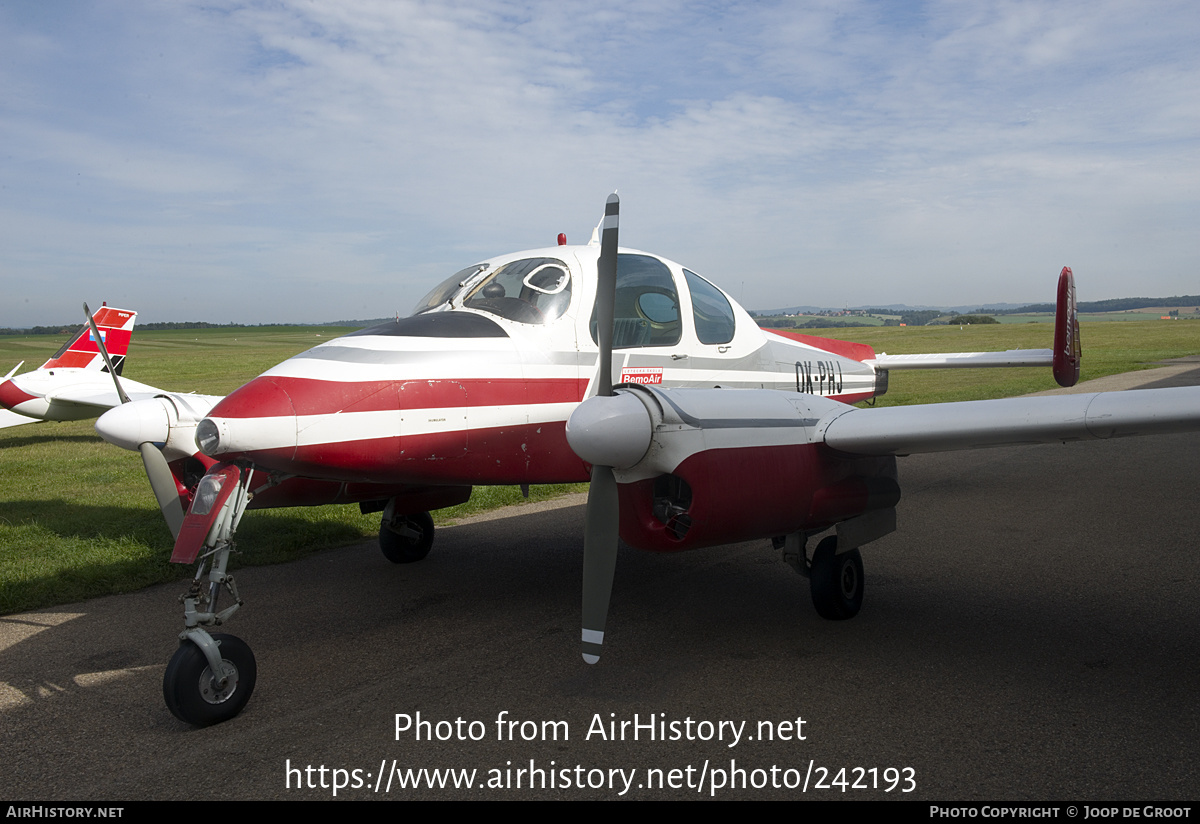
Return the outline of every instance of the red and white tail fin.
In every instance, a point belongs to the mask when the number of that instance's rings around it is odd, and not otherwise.
[[[132,311],[103,306],[94,314],[94,319],[109,353],[116,373],[121,374],[137,313]],[[78,368],[106,370],[105,364],[90,328],[85,323],[71,340],[42,365],[41,369],[62,368]]]

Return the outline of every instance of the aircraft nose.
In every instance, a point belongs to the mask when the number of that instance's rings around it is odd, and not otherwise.
[[[171,424],[164,400],[156,398],[129,402],[112,408],[99,417],[95,424],[96,433],[106,441],[116,446],[138,452],[140,444],[149,442],[161,447],[169,437]]]
[[[282,386],[270,378],[259,376],[220,401],[198,425],[196,431],[197,444],[204,454],[228,460],[239,455],[248,455],[269,466],[272,459],[289,460],[294,453],[297,441],[297,415],[292,399]]]

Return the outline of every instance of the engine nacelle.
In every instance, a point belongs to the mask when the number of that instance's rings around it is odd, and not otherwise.
[[[635,547],[656,551],[676,551],[775,536],[800,531],[817,532],[872,511],[894,507],[899,497],[894,458],[850,456],[825,447],[818,436],[820,419],[846,411],[845,405],[817,396],[768,390],[704,389],[660,389],[639,387],[620,389],[620,394],[641,400],[645,418],[627,410],[631,429],[641,430],[646,418],[653,435],[643,457],[627,469],[613,459],[620,500],[620,531],[622,539]],[[599,450],[590,456],[595,464],[605,461]]]
[[[112,444],[131,451],[138,451],[142,443],[151,443],[161,449],[168,460],[173,461],[194,456],[199,452],[195,436],[197,424],[220,398],[212,396],[170,393],[147,399],[133,401],[113,407],[98,418],[95,427],[100,437]],[[206,466],[216,462],[207,459]]]

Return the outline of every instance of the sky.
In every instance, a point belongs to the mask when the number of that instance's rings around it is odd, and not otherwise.
[[[558,233],[586,243],[613,189],[622,199],[621,244],[672,258],[716,282],[748,308],[1050,301],[1062,265],[1075,271],[1080,300],[1199,293],[1200,4],[1185,2],[859,2],[510,1],[304,0],[171,2],[0,1],[0,327],[81,321],[83,300],[137,309],[140,321],[313,322],[407,314],[426,291],[457,270],[491,256],[554,244]]]

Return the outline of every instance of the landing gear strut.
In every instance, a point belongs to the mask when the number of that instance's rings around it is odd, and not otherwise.
[[[229,557],[234,548],[232,538],[250,497],[249,484],[253,473],[230,465],[220,467],[201,481],[188,515],[195,534],[197,523],[204,542],[196,551],[200,553],[194,578],[180,599],[184,606],[185,630],[179,635],[180,645],[166,668],[163,679],[163,697],[172,714],[184,722],[198,726],[208,726],[226,721],[239,714],[250,698],[256,682],[256,662],[249,646],[235,636],[211,632],[207,629],[223,625],[243,603],[232,575],[227,572]],[[228,593],[234,603],[219,611],[217,606],[222,590]],[[185,518],[184,531],[190,527]]]
[[[167,667],[163,679],[163,695],[168,708],[180,720],[198,726],[207,726],[231,719],[243,709],[252,694],[256,679],[256,662],[250,647],[234,635],[211,633],[202,627],[220,625],[242,605],[233,576],[227,574],[226,567],[232,547],[231,542],[222,542],[213,552],[202,559],[191,586],[181,599],[185,606],[185,630],[180,635],[180,645]],[[222,587],[232,596],[235,603],[219,613],[215,609]],[[202,582],[206,576],[209,582],[206,588]]]

